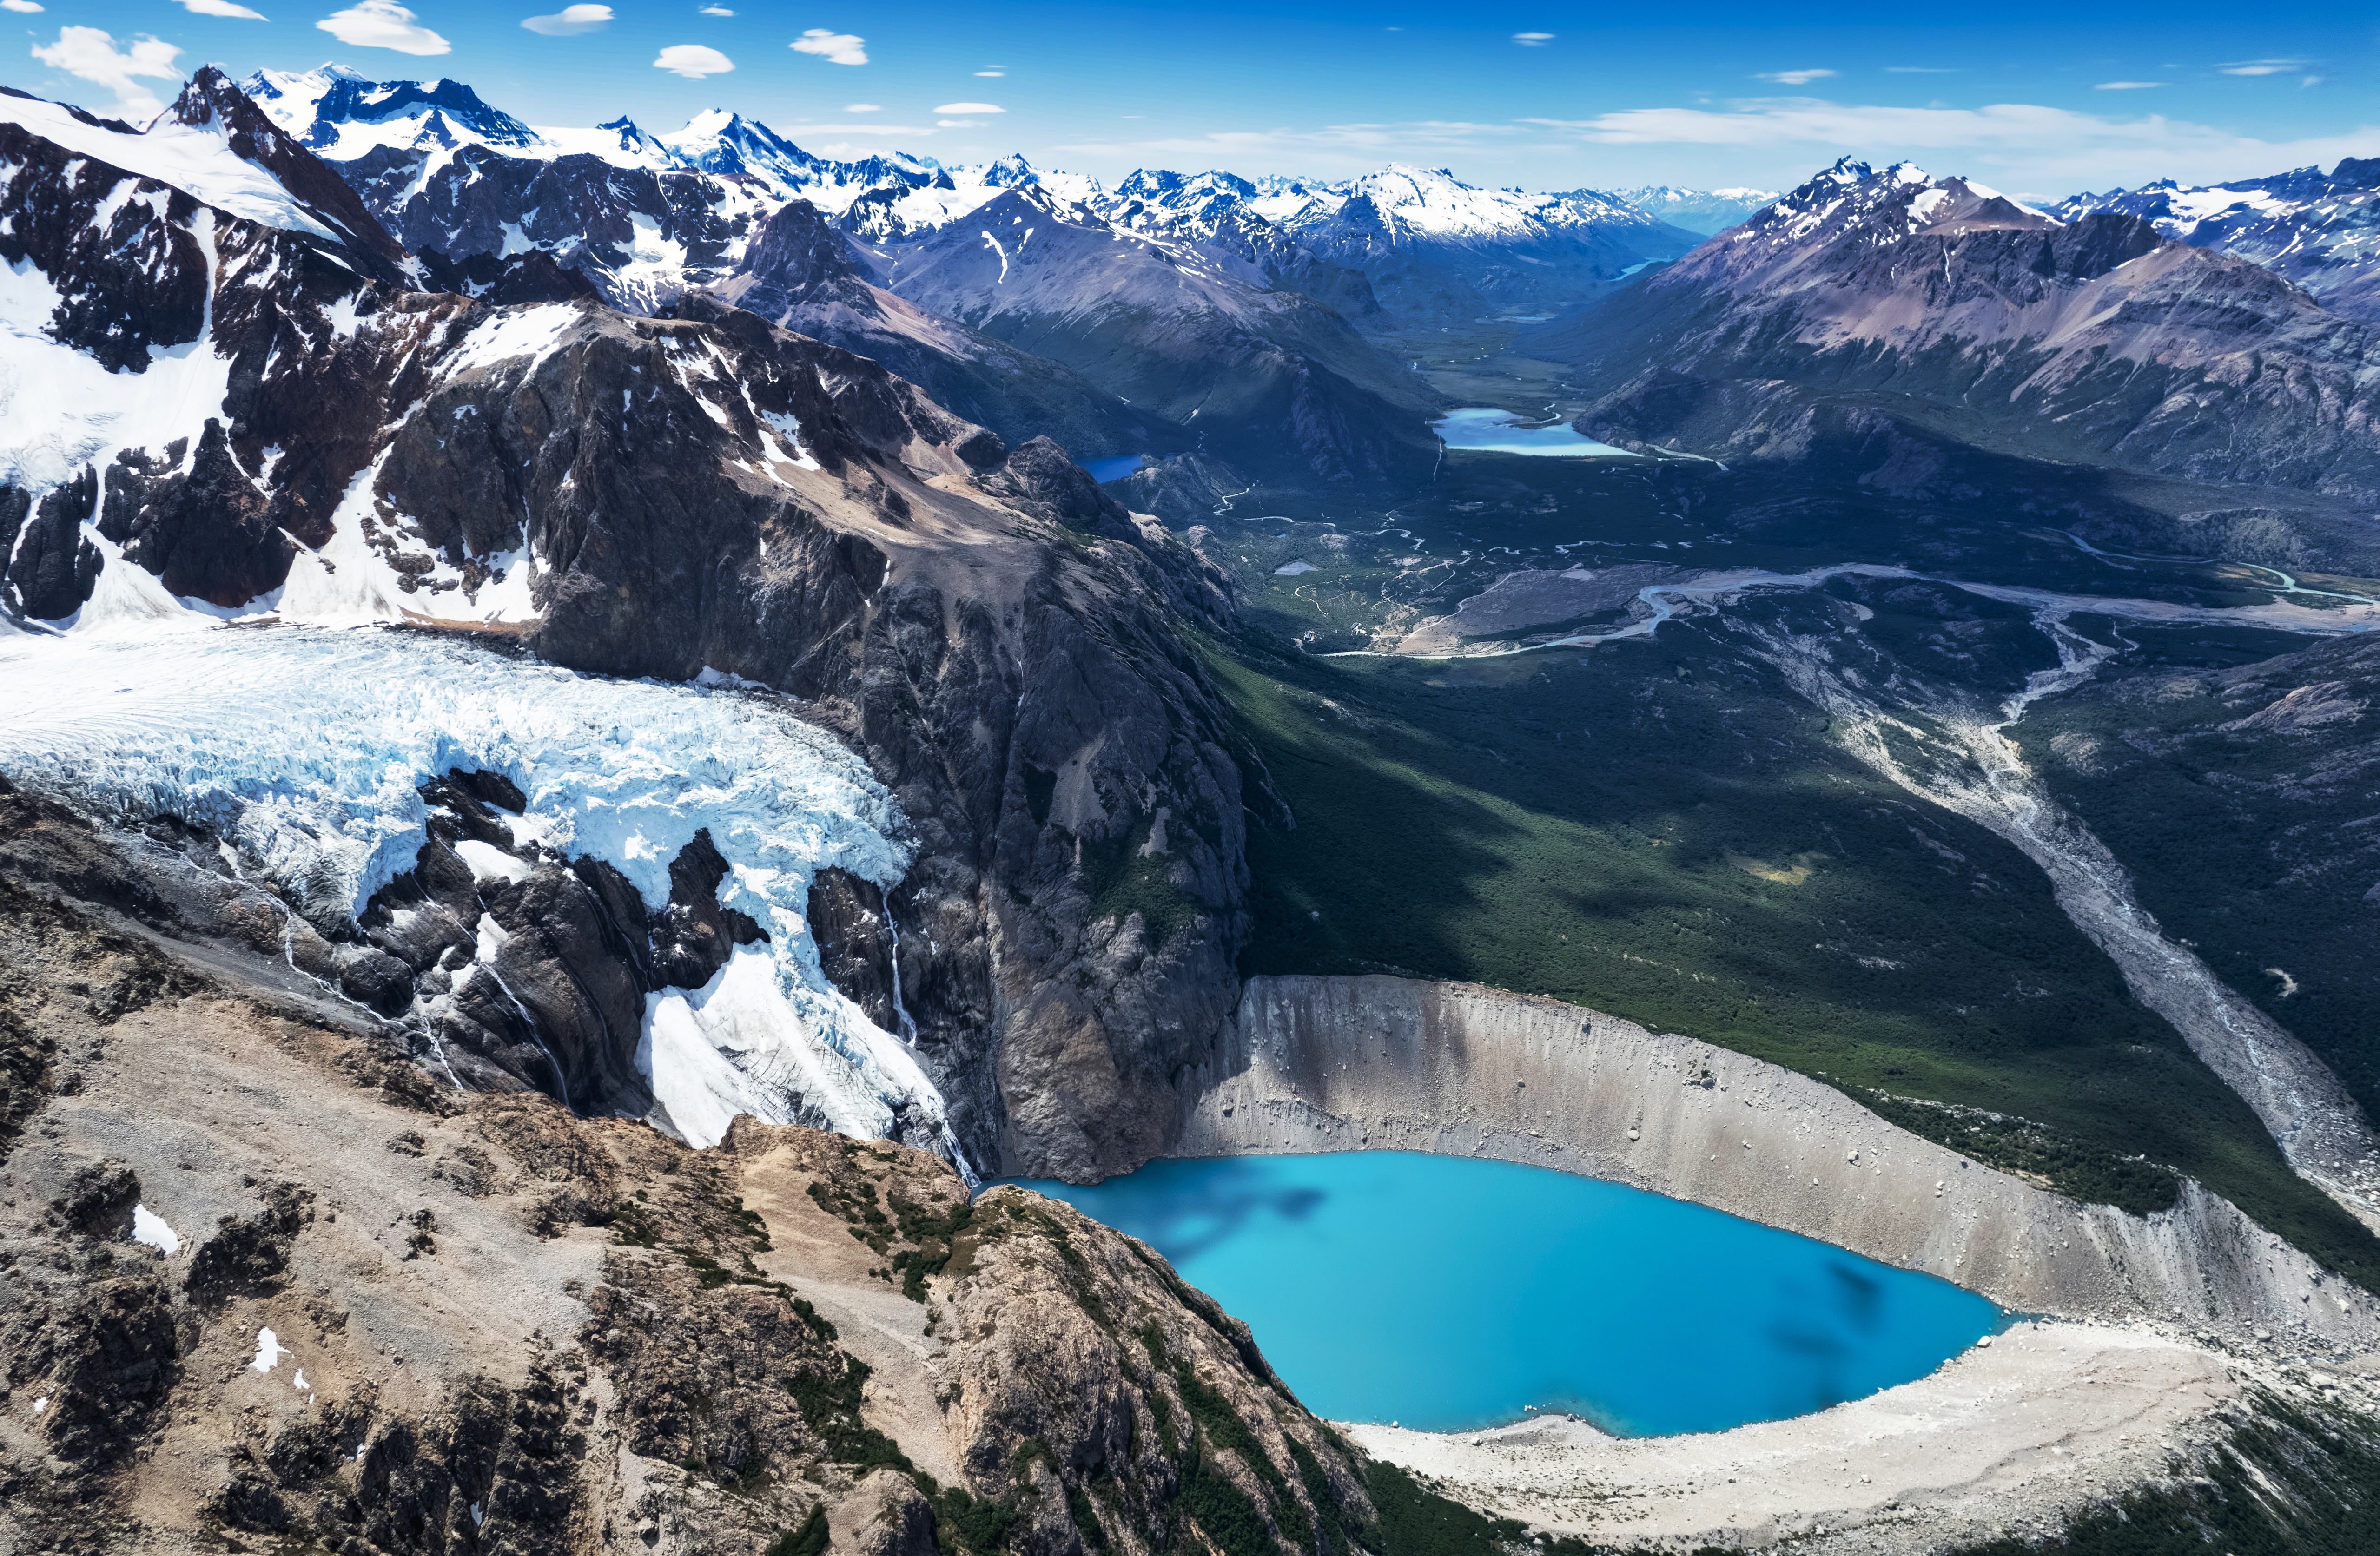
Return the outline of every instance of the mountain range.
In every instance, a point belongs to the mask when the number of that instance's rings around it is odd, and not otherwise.
[[[2325,175],[2319,166],[2217,185],[2184,187],[2169,179],[2139,188],[2073,196],[2051,208],[2054,214],[2070,221],[2094,212],[2111,212],[2147,220],[2162,236],[2254,261],[2298,283],[2333,311],[2366,320],[2380,320],[2380,158],[2346,158]]]
[[[1791,190],[1523,193],[1400,165],[1341,182],[1140,169],[1111,188],[1024,161],[829,160],[725,111],[674,132],[533,128],[457,84],[200,70],[149,126],[0,96],[0,1543],[66,1551],[325,1547],[356,1556],[642,1550],[804,1556],[1498,1556],[1778,1540],[1833,1550],[2231,1549],[2357,1549],[2380,1497],[2380,1069],[2368,1057],[2370,712],[2380,610],[2380,327],[2353,315],[2362,164],[2212,193],[2126,191],[2045,211],[1967,178],[1844,159]],[[1722,1210],[1971,1288],[2008,1327],[1885,1395],[1799,1385],[1771,1421],[1646,1449],[1545,1408],[1453,1434],[1315,1419],[1245,1326],[1143,1244],[994,1176],[1100,1180],[1178,1154],[1392,1148],[1585,1173]],[[1848,1274],[1821,1299],[1864,1333],[1880,1297]],[[1448,447],[1469,397],[1503,446]]]
[[[2100,212],[2065,222],[1962,177],[1937,178],[1907,163],[1878,170],[1847,159],[1631,289],[1624,307],[1583,310],[1523,338],[1523,350],[1573,365],[1591,401],[1581,430],[1634,445],[1679,443],[1716,456],[1794,459],[1866,434],[1856,430],[1884,414],[1961,444],[2214,483],[2293,490],[2363,504],[2380,494],[2380,451],[2371,436],[2380,339],[2369,325],[2333,312],[2276,271],[2242,256],[2169,239],[2142,217]]]

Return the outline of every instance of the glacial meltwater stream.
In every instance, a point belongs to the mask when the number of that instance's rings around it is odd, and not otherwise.
[[[1524,1419],[1535,1411],[1571,1411],[1622,1436],[1706,1431],[1803,1414],[1922,1377],[2001,1325],[2002,1313],[1987,1300],[1949,1283],[1703,1207],[1583,1176],[1496,1161],[1394,1151],[1159,1161],[1091,1188],[1034,1181],[1033,1186],[1149,1244],[1251,1329],[1268,1358],[1307,1407],[1329,1418],[1463,1431]]]

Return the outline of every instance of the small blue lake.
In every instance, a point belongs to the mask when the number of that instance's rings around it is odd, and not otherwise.
[[[1573,457],[1637,457],[1624,450],[1589,439],[1564,421],[1533,426],[1512,413],[1489,407],[1467,407],[1453,411],[1431,425],[1451,450],[1494,452],[1536,456]]]
[[[1392,1151],[1161,1161],[1090,1188],[1034,1180],[1028,1185],[1148,1243],[1250,1328],[1268,1358],[1308,1408],[1328,1418],[1463,1431],[1525,1418],[1525,1406],[1574,1413],[1621,1436],[1706,1431],[1807,1413],[1922,1377],[2003,1323],[1991,1302],[1953,1285],[1699,1206],[1579,1175],[1492,1161]]]

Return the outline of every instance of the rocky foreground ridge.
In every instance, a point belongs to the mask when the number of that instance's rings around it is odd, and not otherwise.
[[[103,906],[27,887],[0,879],[0,1549],[67,1552],[330,1549],[344,1552],[582,1552],[1147,1553],[1205,1546],[1236,1556],[1419,1552],[1418,1529],[1484,1541],[1492,1526],[1370,1462],[1298,1406],[1235,1322],[1142,1246],[1027,1192],[1003,1187],[974,1202],[947,1163],[917,1149],[743,1121],[721,1148],[698,1153],[635,1122],[587,1116],[537,1093],[468,1096],[427,1074],[352,1006],[252,980],[236,957],[205,965]],[[71,853],[73,824],[15,811],[11,843]]]

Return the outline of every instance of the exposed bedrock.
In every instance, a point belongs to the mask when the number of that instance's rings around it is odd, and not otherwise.
[[[1395,1148],[1498,1158],[1585,1173],[1697,1202],[1950,1280],[2014,1310],[2081,1318],[2157,1320],[2247,1335],[2264,1330],[2283,1348],[2319,1341],[2369,1350],[2380,1342],[2375,1303],[2192,1182],[2174,1210],[2145,1218],[2065,1199],[1888,1124],[1830,1086],[1759,1060],[1573,1005],[1470,985],[1377,977],[1284,977],[1250,979],[1220,1061],[1184,1079],[1172,1156]]]

